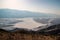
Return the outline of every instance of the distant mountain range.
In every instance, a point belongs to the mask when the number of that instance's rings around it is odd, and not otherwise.
[[[31,17],[56,17],[56,15],[54,14],[49,14],[36,12],[25,11],[19,10],[7,9],[0,9],[0,18],[18,18]]]

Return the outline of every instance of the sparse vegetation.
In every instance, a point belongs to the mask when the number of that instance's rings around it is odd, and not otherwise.
[[[0,30],[0,40],[60,40],[60,35],[45,35],[39,34],[29,33],[31,34],[27,33],[22,33],[18,31],[16,32],[9,32],[4,30]]]

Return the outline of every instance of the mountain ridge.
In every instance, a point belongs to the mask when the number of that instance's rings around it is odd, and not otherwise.
[[[0,9],[0,18],[18,18],[31,17],[56,17],[56,15],[54,14],[49,14],[36,12],[26,11],[19,10],[9,9]]]

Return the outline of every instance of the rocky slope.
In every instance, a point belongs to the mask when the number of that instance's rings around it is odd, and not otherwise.
[[[20,30],[20,31],[11,32],[1,29],[0,30],[0,40],[60,40],[60,35],[48,35],[36,34],[32,32],[33,33],[28,33],[30,32]]]

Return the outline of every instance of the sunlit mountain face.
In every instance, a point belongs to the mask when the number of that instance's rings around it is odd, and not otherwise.
[[[56,14],[48,14],[36,12],[26,11],[19,10],[7,9],[0,9],[0,28],[3,29],[8,30],[12,30],[16,28],[20,28],[21,30],[21,28],[25,29],[34,30],[35,31],[43,29],[48,27],[54,25],[60,24],[59,20],[60,21],[59,15],[58,17]]]

